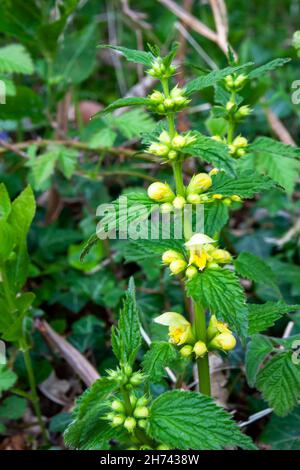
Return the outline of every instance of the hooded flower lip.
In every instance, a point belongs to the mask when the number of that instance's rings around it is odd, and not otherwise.
[[[198,249],[202,247],[203,245],[208,244],[215,243],[216,241],[211,238],[203,233],[196,233],[191,237],[189,241],[185,243],[185,246],[189,249]]]
[[[193,342],[194,338],[193,339],[192,327],[189,321],[184,318],[181,314],[174,312],[166,312],[153,320],[156,321],[155,322],[169,327],[169,336],[171,344],[182,345],[188,343]]]

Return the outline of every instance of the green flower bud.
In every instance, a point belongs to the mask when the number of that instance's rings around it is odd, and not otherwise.
[[[197,358],[199,357],[203,357],[207,352],[207,348],[205,343],[204,342],[199,340],[195,344],[193,350]]]
[[[173,210],[174,209],[172,204],[170,203],[165,203],[161,205],[160,206],[160,212],[163,214],[171,213]]]
[[[239,119],[246,117],[251,114],[252,110],[251,109],[248,105],[243,105],[245,106],[240,107],[235,115],[236,118]]]
[[[127,377],[131,376],[132,372],[132,367],[128,364],[127,363],[124,367],[124,372]]]
[[[209,172],[209,176],[211,177],[219,173],[220,171],[219,169],[215,168],[214,168]]]
[[[132,417],[127,417],[124,422],[124,426],[127,431],[131,433],[132,432],[133,432],[136,426],[136,420]]]
[[[240,196],[236,195],[232,195],[231,198],[232,201],[237,202],[241,202],[242,200]]]
[[[183,209],[183,208],[186,203],[186,202],[185,198],[181,196],[177,196],[173,201],[173,204],[174,208],[179,210]]]
[[[133,394],[131,394],[129,398],[130,398],[130,402],[132,407],[134,408],[136,405],[138,400],[137,397]]]
[[[230,90],[231,89],[234,87],[234,80],[232,75],[227,75],[224,80],[225,82],[226,88]]]
[[[116,427],[121,425],[123,424],[125,420],[125,416],[120,414],[121,415],[115,415],[112,420],[112,426]]]
[[[138,422],[138,426],[143,429],[146,429],[148,424],[147,420],[143,419],[140,419]]]
[[[172,146],[177,149],[179,149],[185,146],[186,144],[186,138],[184,136],[177,134],[172,140]]]
[[[149,401],[149,398],[145,395],[141,397],[137,400],[136,405],[138,407],[142,407],[147,405]]]
[[[183,260],[183,255],[180,253],[174,250],[168,250],[164,252],[162,256],[162,260],[163,264],[169,265],[172,262],[176,260]]]
[[[209,269],[219,269],[219,265],[215,262],[209,262],[206,267]]]
[[[220,349],[224,351],[228,351],[235,348],[236,344],[236,340],[234,336],[230,333],[229,332],[227,333],[222,333],[214,337],[210,343],[209,344],[209,348],[212,349]]]
[[[170,270],[172,274],[177,275],[179,274],[186,269],[187,265],[187,263],[183,260],[175,260],[170,263]]]
[[[169,110],[173,109],[174,105],[174,101],[170,98],[166,98],[164,101],[164,105],[167,110]]]
[[[243,74],[241,74],[235,79],[234,84],[235,88],[241,88],[244,84],[247,79],[247,76]]]
[[[224,205],[229,206],[231,205],[232,201],[230,198],[224,198],[222,202],[223,202]]]
[[[164,95],[160,92],[155,90],[149,97],[151,101],[155,104],[159,104],[163,103],[164,99]]]
[[[147,151],[152,154],[155,155],[160,156],[164,156],[168,155],[169,151],[169,150],[168,146],[162,143],[154,143],[150,145]]]
[[[117,412],[124,413],[125,411],[125,407],[123,403],[119,400],[114,400],[111,405],[111,409]]]
[[[246,153],[247,152],[243,149],[241,148],[237,150],[236,155],[236,156],[240,158],[241,157],[243,157]]]
[[[141,406],[143,407],[136,407],[133,414],[135,418],[139,418],[143,419],[148,418],[149,414],[149,411],[147,407],[145,406]]]
[[[198,269],[194,266],[188,266],[188,268],[186,270],[185,275],[188,279],[192,279],[194,277],[198,274]]]
[[[168,132],[167,131],[163,131],[160,135],[159,137],[159,141],[164,144],[168,146],[171,144],[171,138]]]
[[[148,188],[148,196],[152,199],[158,202],[172,202],[175,197],[175,195],[169,185],[165,183],[157,182],[153,182]]]
[[[187,197],[187,202],[191,204],[198,204],[202,203],[202,200],[200,195],[193,193],[194,194],[189,194]]]
[[[176,151],[174,150],[170,150],[167,156],[168,156],[169,159],[172,160],[176,159],[178,155]]]
[[[144,375],[142,373],[138,372],[135,372],[130,379],[130,384],[132,384],[134,386],[138,386],[143,383],[144,379]]]
[[[227,250],[219,249],[215,249],[211,254],[212,258],[219,263],[223,264],[230,263],[232,259],[231,255]]]
[[[179,352],[180,352],[181,355],[185,358],[189,358],[193,353],[193,347],[190,345],[186,345],[182,347]]]
[[[226,110],[229,112],[233,110],[236,106],[236,103],[233,101],[231,100],[227,102],[226,105]]]

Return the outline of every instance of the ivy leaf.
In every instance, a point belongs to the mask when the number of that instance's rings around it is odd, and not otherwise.
[[[299,160],[300,158],[300,149],[266,137],[258,137],[248,148],[248,150],[253,152],[255,156],[255,166],[258,171],[266,174],[283,187],[284,187],[289,195],[293,192],[298,175],[300,164]]]
[[[270,189],[276,186],[274,182],[271,178],[251,172],[244,172],[239,174],[237,178],[233,178],[221,172],[216,175],[212,178],[213,184],[211,188],[210,187],[209,193],[218,193],[224,196],[228,196],[237,195],[243,198],[250,198],[256,193]]]
[[[152,101],[148,98],[140,97],[124,97],[126,98],[121,98],[117,100],[108,106],[104,109],[98,112],[94,115],[91,117],[94,117],[109,113],[116,109],[124,107],[133,106],[148,106],[151,102]]]
[[[256,449],[250,438],[242,433],[236,424],[232,421],[231,416],[220,407],[216,405],[210,397],[194,392],[175,390],[164,393],[154,400],[151,408],[149,433],[155,439],[177,449],[218,450],[228,447],[239,447],[245,449]]]
[[[147,375],[149,380],[155,382],[159,382],[165,375],[165,367],[171,366],[171,365],[175,360],[177,356],[177,352],[173,345],[167,342],[161,341],[152,343],[148,352],[144,356],[142,364],[144,371]]]
[[[262,392],[263,397],[268,403],[270,407],[274,409],[274,412],[280,416],[284,416],[289,413],[296,404],[297,404],[300,397],[300,364],[297,365],[292,362],[291,352],[281,352],[271,359],[262,370],[258,373],[256,383],[257,389]]]
[[[248,324],[248,314],[245,302],[245,298],[243,290],[236,275],[227,269],[222,268],[218,269],[206,269],[186,283],[188,296],[192,297],[197,302],[202,302],[207,309],[218,318],[226,322],[241,336],[245,338],[247,334]]]
[[[276,321],[283,315],[291,312],[300,309],[300,305],[289,305],[282,301],[276,303],[269,301],[264,304],[248,304],[249,315],[248,319],[249,323],[249,335],[264,331],[273,326]]]
[[[241,65],[231,67],[227,67],[220,70],[216,70],[205,75],[199,77],[187,83],[185,89],[187,96],[195,92],[214,85],[218,82],[223,79],[227,76],[235,72],[241,72],[254,63],[249,62],[248,63]]]
[[[265,427],[260,437],[260,441],[267,445],[271,445],[272,450],[300,450],[300,429],[299,425],[300,417],[300,406],[293,410],[293,412],[284,418],[273,415],[270,420]]]
[[[142,51],[138,50],[129,49],[125,47],[109,45],[100,45],[99,48],[107,48],[120,52],[128,61],[142,64],[147,66],[151,66],[154,58],[152,54],[149,52]]]
[[[268,72],[275,70],[275,69],[283,66],[291,60],[290,58],[279,58],[274,60],[273,60],[261,66],[256,68],[250,72],[249,71],[248,78],[251,80],[267,73]]]
[[[228,146],[220,142],[214,140],[210,137],[201,134],[197,132],[193,132],[193,136],[197,139],[189,145],[184,147],[184,152],[190,155],[195,156],[200,158],[204,161],[211,163],[216,167],[224,170],[228,173],[234,175],[235,173],[235,161],[229,153]]]
[[[228,221],[229,215],[228,207],[220,201],[216,201],[214,204],[205,205],[205,216],[204,218],[205,234],[213,238],[215,234],[221,231]]]
[[[275,274],[270,267],[264,260],[257,256],[251,253],[247,252],[243,252],[239,254],[238,258],[234,260],[234,265],[238,273],[243,277],[256,282],[264,284],[269,285],[273,288],[280,294],[278,287],[276,283],[276,278]]]
[[[4,365],[0,365],[0,392],[8,390],[14,385],[17,379],[17,377],[15,373]]]
[[[273,349],[273,345],[271,341],[268,337],[261,335],[254,335],[247,347],[246,357],[245,361],[247,382],[251,388],[255,385],[256,379],[257,374],[262,364],[267,357]]]
[[[31,58],[29,54],[23,45],[19,44],[12,44],[4,47],[0,48],[0,73],[5,73],[9,74],[11,73],[32,74],[34,70],[34,66]]]
[[[112,328],[112,342],[113,350],[118,360],[132,365],[141,346],[142,339],[141,338],[139,317],[139,313],[135,297],[135,288],[133,278],[130,278],[129,284],[124,303],[120,313],[120,318],[118,324],[118,328]]]
[[[64,434],[65,444],[70,447],[81,450],[106,449],[108,441],[113,437],[113,434],[116,430],[110,427],[105,419],[105,415],[109,410],[107,400],[117,388],[116,384],[106,378],[102,378],[93,383],[93,385],[85,391],[77,401],[72,414],[72,421],[67,428]]]

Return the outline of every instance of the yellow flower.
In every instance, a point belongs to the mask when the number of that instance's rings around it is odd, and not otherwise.
[[[174,198],[175,196],[172,190],[168,184],[160,182],[153,182],[148,188],[148,197],[158,202],[171,202]]]
[[[205,267],[207,263],[208,259],[207,253],[203,249],[202,251],[198,253],[196,252],[191,253],[191,255],[189,259],[189,265],[193,265],[197,266],[200,270],[203,270]]]
[[[209,347],[213,349],[220,349],[224,351],[228,351],[232,349],[236,346],[236,340],[232,333],[230,332],[231,333],[226,332],[228,333],[222,333],[214,337],[212,341],[210,342]]]
[[[219,249],[215,249],[211,254],[212,258],[219,263],[222,264],[230,263],[231,259],[232,259],[231,255],[227,250]]]
[[[212,239],[204,234],[199,233],[192,236],[189,241],[185,243],[186,247],[188,248],[190,252],[189,265],[193,265],[197,266],[201,270],[203,270],[207,264],[212,258],[209,254],[210,248],[210,244],[216,242]]]
[[[223,198],[222,194],[215,194],[211,197],[216,200],[221,200]]]
[[[172,274],[177,275],[179,274],[186,269],[187,265],[186,261],[183,260],[183,259],[179,259],[171,262],[169,267]]]
[[[200,193],[208,190],[212,185],[212,180],[210,176],[208,174],[204,173],[200,173],[193,176],[187,188],[187,194],[196,193]]]
[[[183,255],[180,253],[174,250],[168,250],[164,252],[162,256],[162,261],[163,263],[168,265],[172,262],[176,260],[181,260],[183,259]]]
[[[193,343],[194,339],[192,331],[192,327],[190,323],[181,314],[174,312],[167,312],[155,318],[155,322],[169,327],[169,340],[172,344],[181,345],[186,344]]]
[[[229,329],[227,324],[221,321],[217,320],[216,316],[212,315],[210,319],[209,324],[207,330],[207,337],[209,341],[217,335],[223,333],[231,333],[230,329]]]
[[[207,352],[208,351],[205,343],[204,342],[199,340],[195,344],[193,350],[194,351],[197,358],[199,357],[203,357]]]

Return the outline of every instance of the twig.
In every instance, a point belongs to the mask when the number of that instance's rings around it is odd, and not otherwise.
[[[17,145],[19,144],[11,144],[6,142],[2,140],[0,140],[0,146],[4,148],[6,150],[4,150],[11,151],[18,155],[22,158],[26,159],[28,158],[27,154],[21,151],[19,146]],[[1,148],[0,151],[1,154],[3,151],[1,153]]]
[[[242,428],[249,425],[258,420],[268,415],[273,412],[273,410],[272,408],[268,408],[251,415],[248,419],[248,420],[239,424],[239,427]]]
[[[275,134],[283,143],[288,144],[296,147],[296,143],[284,125],[271,109],[267,108],[265,110],[267,117],[269,123],[272,129]]]
[[[71,367],[87,386],[89,386],[95,381],[100,378],[99,374],[92,364],[75,348],[67,341],[61,336],[53,330],[49,324],[44,320],[38,320],[35,324],[37,329],[39,330],[49,344],[52,349],[56,349]]]
[[[219,43],[225,46],[227,53],[228,47],[228,20],[226,6],[224,0],[210,0],[210,3],[214,18],[216,26]]]

